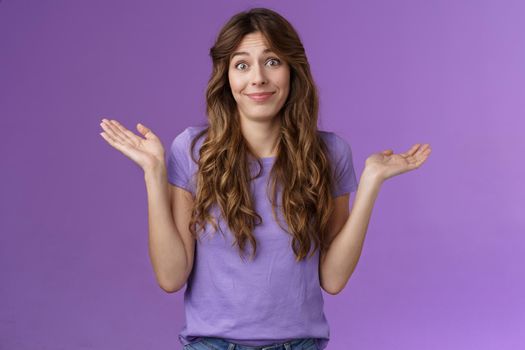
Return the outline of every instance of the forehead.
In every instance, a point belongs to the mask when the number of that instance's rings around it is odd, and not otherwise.
[[[256,32],[245,35],[241,41],[232,54],[231,57],[235,56],[241,53],[249,53],[247,54],[254,53],[252,54],[271,52],[271,48],[270,50],[266,38],[260,32]]]

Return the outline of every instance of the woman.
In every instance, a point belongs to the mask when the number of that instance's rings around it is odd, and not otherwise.
[[[321,288],[333,295],[343,289],[358,262],[373,206],[381,185],[388,178],[418,168],[430,154],[430,146],[417,144],[405,153],[395,154],[390,149],[368,157],[358,185],[353,166],[351,149],[346,141],[334,133],[317,130],[318,97],[303,46],[297,33],[287,20],[269,9],[256,8],[235,15],[222,28],[210,53],[213,63],[213,72],[206,90],[208,125],[188,127],[173,140],[166,161],[162,143],[150,129],[139,123],[136,128],[143,137],[136,135],[114,120],[103,119],[101,136],[112,146],[141,166],[145,173],[149,213],[149,252],[158,283],[166,292],[176,292],[186,285],[185,295],[186,325],[178,337],[186,349],[325,349],[329,338],[329,328],[324,314]],[[349,214],[349,194],[358,189],[351,216]]]

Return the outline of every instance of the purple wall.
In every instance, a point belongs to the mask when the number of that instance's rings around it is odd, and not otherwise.
[[[102,115],[119,120],[130,129],[139,121],[151,127],[167,145],[185,127],[205,120],[204,93],[211,66],[208,51],[220,27],[236,12],[254,6],[272,7],[291,21],[303,39],[321,97],[321,129],[336,131],[351,143],[358,176],[369,154],[389,148],[402,153],[414,143],[431,143],[432,155],[420,169],[394,178],[384,183],[372,216],[361,260],[345,290],[337,296],[325,295],[327,317],[331,325],[330,349],[515,349],[524,347],[525,311],[524,123],[525,101],[525,7],[524,1],[398,0],[320,2],[308,1],[202,1],[198,2],[62,1],[24,1],[4,0],[0,2],[0,109],[2,137],[0,248],[0,349],[180,349],[177,334],[183,323],[182,292],[167,295],[156,284],[147,249],[147,201],[142,170],[103,140],[99,123]]]

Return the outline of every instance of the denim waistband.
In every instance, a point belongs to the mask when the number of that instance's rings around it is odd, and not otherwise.
[[[301,345],[306,345],[314,342],[314,338],[305,338],[295,339],[284,342],[277,343],[268,345],[262,345],[256,346],[244,345],[228,341],[222,338],[206,337],[202,337],[202,342],[214,348],[214,344],[217,349],[238,350],[291,350]]]

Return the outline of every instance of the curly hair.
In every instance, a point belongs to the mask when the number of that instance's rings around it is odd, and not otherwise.
[[[266,40],[270,48],[290,66],[290,85],[289,94],[278,116],[281,120],[278,153],[269,175],[269,185],[266,193],[271,203],[273,217],[282,229],[293,236],[292,248],[298,262],[304,259],[311,250],[311,244],[315,247],[310,256],[319,248],[322,253],[328,248],[327,233],[330,216],[333,210],[332,193],[333,180],[327,148],[317,129],[319,98],[304,49],[298,34],[289,22],[276,12],[263,8],[254,8],[235,15],[224,25],[209,52],[214,66],[206,90],[206,109],[208,124],[192,141],[190,154],[194,157],[193,150],[198,139],[206,136],[199,151],[198,167],[196,190],[189,228],[195,238],[209,221],[217,232],[217,223],[209,212],[216,204],[234,236],[233,244],[237,246],[243,260],[247,242],[252,246],[251,258],[256,257],[257,243],[252,233],[255,227],[262,222],[262,218],[253,208],[253,200],[249,184],[253,178],[250,169],[248,156],[253,156],[241,132],[238,110],[229,84],[228,73],[230,57],[245,35],[260,32]],[[276,215],[277,206],[282,211],[286,226],[279,222]],[[261,160],[256,157],[259,168],[257,177],[261,175],[262,165]],[[278,192],[282,192],[279,206]]]

